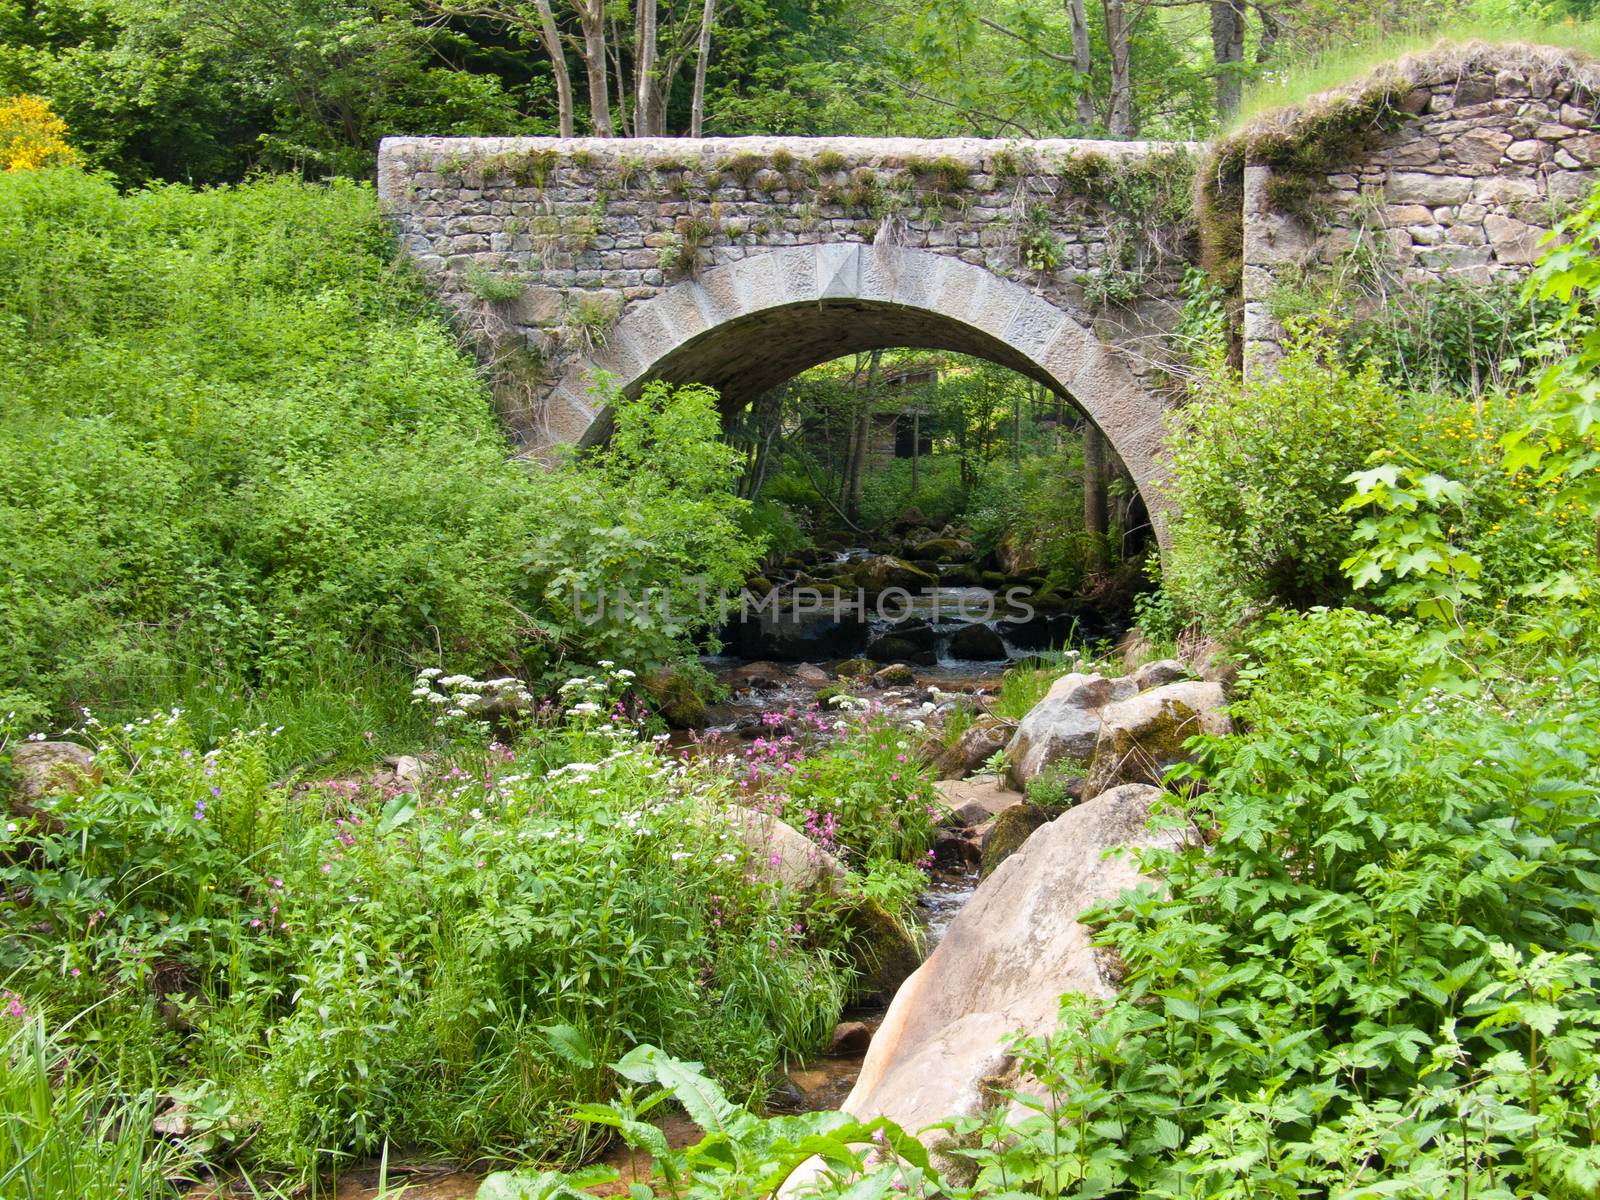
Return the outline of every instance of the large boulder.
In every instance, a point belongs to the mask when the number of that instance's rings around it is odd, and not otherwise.
[[[845,869],[836,858],[789,824],[775,816],[740,806],[731,806],[726,811],[749,857],[751,867],[757,877],[800,893],[834,889],[845,877]]]
[[[1141,692],[1191,678],[1192,674],[1186,664],[1176,659],[1162,659],[1145,663],[1137,668],[1131,676],[1137,689]]]
[[[1005,746],[1010,737],[1009,727],[997,718],[986,713],[974,719],[973,723],[951,744],[942,750],[935,763],[940,780],[960,780],[974,772]]]
[[[1142,881],[1129,856],[1106,853],[1116,848],[1175,844],[1175,834],[1146,829],[1149,803],[1161,793],[1152,787],[1131,786],[1114,789],[1044,825],[988,878],[954,920],[931,956],[899,989],[869,1049],[860,1076],[842,1108],[862,1120],[885,1116],[914,1131],[948,1117],[978,1114],[993,1105],[991,1087],[1015,1083],[1015,1065],[1004,1044],[1012,1032],[1042,1035],[1056,1028],[1060,996],[1065,990],[1108,999],[1116,989],[1077,914]]]
[[[646,680],[644,687],[656,712],[674,729],[703,729],[708,723],[707,706],[694,682],[687,674],[666,666]]]
[[[798,893],[826,892],[836,896],[841,919],[848,932],[848,953],[856,974],[855,997],[860,1003],[884,1003],[921,962],[921,951],[914,937],[880,902],[845,889],[846,870],[836,858],[786,822],[774,816],[743,807],[729,807],[726,812],[749,856],[749,864],[757,878]]]
[[[1084,792],[1090,798],[1118,785],[1134,783],[1159,785],[1168,767],[1190,758],[1183,743],[1197,734],[1221,735],[1232,732],[1232,723],[1225,710],[1226,700],[1223,687],[1215,682],[1194,680],[1170,683],[1106,705],[1099,712],[1100,726]]]
[[[942,563],[972,560],[976,556],[977,550],[970,542],[951,537],[936,537],[913,543],[908,543],[907,550],[910,557]]]
[[[958,660],[991,662],[1004,660],[1009,656],[1004,642],[999,634],[985,624],[973,623],[961,627],[953,633],[947,649],[951,657]]]
[[[1006,747],[1008,782],[1019,791],[1025,790],[1028,782],[1063,758],[1087,764],[1095,752],[1101,729],[1101,711],[1107,704],[1136,695],[1135,685],[1128,679],[1112,679],[1096,674],[1072,672],[1054,681],[1045,698],[1024,716]]]
[[[41,800],[50,793],[67,792],[80,793],[98,786],[102,780],[91,750],[75,743],[46,741],[40,742],[25,741],[15,745],[10,751],[11,784],[6,811],[17,816],[29,816],[37,812]]]
[[[1025,802],[1005,809],[997,814],[982,838],[981,847],[980,878],[987,878],[1005,861],[1020,850],[1037,829],[1050,822],[1051,814],[1039,806]]]
[[[868,558],[854,568],[849,577],[869,598],[875,598],[881,593],[892,588],[899,588],[914,593],[937,586],[938,580],[936,576],[899,558],[889,555],[876,555]]]
[[[1005,575],[1014,577],[1038,570],[1039,565],[1038,548],[1015,530],[1009,530],[1000,537],[993,556],[999,568]]]

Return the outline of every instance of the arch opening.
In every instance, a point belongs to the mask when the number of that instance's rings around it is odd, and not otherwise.
[[[588,392],[594,370],[606,371],[627,395],[651,381],[708,384],[722,395],[725,415],[737,411],[765,392],[823,362],[856,353],[899,346],[967,354],[1015,371],[1068,400],[1102,431],[1144,500],[1158,541],[1166,541],[1158,457],[1164,434],[1164,405],[1094,333],[1069,314],[1009,279],[943,254],[892,246],[832,245],[770,251],[715,268],[628,311],[603,348],[570,367],[548,401],[546,419],[552,438],[594,446],[609,435],[609,415]]]

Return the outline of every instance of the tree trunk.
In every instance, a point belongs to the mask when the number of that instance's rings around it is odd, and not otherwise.
[[[848,498],[846,509],[849,519],[853,522],[859,519],[864,467],[871,436],[873,390],[875,386],[882,353],[882,349],[875,349],[871,353],[865,386],[858,399],[854,450],[850,464]]]
[[[1092,128],[1096,123],[1096,112],[1089,79],[1092,69],[1091,43],[1086,11],[1085,0],[1067,0],[1067,5],[1071,36],[1074,71],[1079,77],[1080,90],[1075,102],[1077,123],[1087,129]]]
[[[692,98],[690,136],[697,138],[702,136],[704,118],[706,77],[715,15],[715,0],[704,0],[699,36]]]
[[[1273,61],[1273,56],[1282,30],[1282,26],[1277,14],[1266,4],[1257,4],[1255,7],[1262,26],[1256,52],[1256,61],[1258,65],[1265,65]]]
[[[613,137],[613,130],[608,89],[607,49],[605,27],[605,14],[603,0],[582,0],[579,10],[584,40],[584,56],[586,71],[592,133],[598,137]]]
[[[920,486],[920,420],[921,410],[918,406],[912,410],[912,435],[913,447],[910,492],[913,499],[917,496]]]
[[[1132,137],[1136,131],[1133,118],[1129,34],[1125,0],[1104,0],[1103,6],[1110,65],[1111,83],[1108,113],[1108,131],[1112,137]]]
[[[1240,71],[1244,57],[1245,29],[1245,0],[1210,0],[1210,18],[1214,63],[1216,71],[1216,98],[1218,121],[1225,126],[1238,113],[1242,92],[1242,79]]]
[[[657,93],[656,84],[658,39],[657,32],[657,0],[639,0],[638,44],[635,61],[636,81],[635,114],[635,136],[659,136],[661,131],[657,110]]]
[[[1092,421],[1086,423],[1083,447],[1083,489],[1085,538],[1087,551],[1087,566],[1091,572],[1103,571],[1106,565],[1106,535],[1108,530],[1107,477],[1108,454],[1104,435]]]
[[[557,25],[549,0],[536,0],[540,19],[540,36],[546,50],[551,59],[557,92],[559,137],[572,138],[575,132],[573,95],[571,79]]]

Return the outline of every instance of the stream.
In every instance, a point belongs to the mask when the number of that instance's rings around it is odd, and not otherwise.
[[[917,590],[885,616],[875,603],[866,615],[834,621],[831,614],[807,618],[797,636],[785,630],[774,631],[770,617],[748,616],[724,629],[722,639],[735,653],[704,657],[701,662],[726,687],[727,700],[708,708],[708,728],[696,735],[673,735],[679,753],[724,752],[772,730],[761,718],[770,713],[803,714],[817,709],[817,688],[842,682],[908,720],[961,703],[996,692],[1005,667],[1039,647],[1066,642],[1076,631],[1073,618],[1041,613],[1026,623],[1008,619],[1004,590],[944,577],[971,573],[966,564],[939,563],[940,586]],[[885,1006],[847,1008],[839,1026],[864,1025],[850,1051],[790,1064],[768,1105],[775,1113],[839,1108],[858,1079],[867,1043],[884,1017]],[[388,1191],[383,1191],[376,1163],[343,1173],[335,1193],[337,1200],[377,1200],[394,1195],[401,1184],[409,1200],[471,1200],[483,1175],[430,1164],[390,1165]],[[936,868],[917,907],[926,953],[931,953],[977,887],[977,871]],[[806,568],[773,573],[777,588],[849,586],[850,577],[875,552],[863,547],[848,547],[821,557]],[[902,661],[911,666],[912,679],[879,687],[869,677],[843,682],[820,669],[827,663],[859,658],[871,659],[875,668]],[[620,1182],[594,1191],[597,1195],[626,1194],[632,1163],[628,1148],[618,1145],[603,1160],[623,1173]],[[699,1130],[681,1114],[668,1114],[661,1123],[671,1145],[680,1146],[698,1140]]]

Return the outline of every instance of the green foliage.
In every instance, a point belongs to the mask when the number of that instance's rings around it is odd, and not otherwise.
[[[678,623],[578,619],[572,593],[678,586],[711,563],[714,583],[733,584],[762,549],[738,529],[745,505],[730,495],[737,468],[718,438],[715,398],[703,389],[614,400],[617,434],[610,448],[542,475],[511,458],[483,385],[415,278],[393,264],[391,238],[367,187],[310,187],[284,179],[200,194],[173,186],[120,197],[106,181],[69,171],[15,173],[1,180],[0,388],[0,525],[9,567],[0,579],[0,691],[35,712],[176,703],[241,715],[265,693],[280,695],[257,719],[327,693],[317,679],[374,677],[380,688],[424,655],[545,670],[567,653],[614,654],[648,666],[672,656],[707,619],[687,608]],[[339,720],[346,740],[371,731],[352,711]],[[359,706],[379,715],[391,706],[364,699]],[[319,734],[300,722],[295,737]]]
[[[685,767],[618,714],[631,671],[569,680],[558,704],[532,713],[517,747],[449,742],[421,786],[351,780],[291,789],[267,771],[272,730],[243,731],[206,754],[176,712],[97,733],[102,784],[80,797],[48,797],[40,814],[10,824],[0,844],[0,970],[24,1010],[82,1013],[63,1035],[77,1069],[135,1095],[198,1089],[196,1137],[248,1137],[253,1162],[305,1175],[343,1154],[373,1151],[386,1139],[462,1156],[526,1154],[549,1160],[576,1157],[593,1144],[560,1119],[572,1102],[605,1099],[610,1085],[598,1065],[644,1040],[703,1055],[738,1094],[759,1097],[782,1057],[813,1052],[827,1038],[847,990],[834,911],[768,883],[725,816],[738,794],[717,766]],[[419,685],[421,703],[483,686],[430,670]],[[7,1100],[0,1121],[32,1119],[23,1100]]]
[[[1510,473],[1527,472],[1536,486],[1557,489],[1564,504],[1585,509],[1600,529],[1600,358],[1600,330],[1595,319],[1595,302],[1600,290],[1600,194],[1596,192],[1583,208],[1561,223],[1557,237],[1528,282],[1524,298],[1530,303],[1552,300],[1561,305],[1553,333],[1564,341],[1566,351],[1539,376],[1531,423],[1507,435],[1505,466]]]
[[[932,768],[920,759],[914,733],[874,705],[842,697],[835,702],[841,713],[834,724],[842,736],[801,762],[789,780],[783,817],[853,865],[867,865],[883,858],[904,863],[920,862],[931,847],[939,813],[934,801]]]
[[[474,263],[465,272],[464,281],[469,291],[480,299],[489,302],[510,302],[521,296],[526,289],[525,282],[516,277],[492,274]]]
[[[125,1197],[174,1195],[166,1179],[189,1166],[189,1156],[154,1134],[155,1097],[122,1098],[69,1050],[61,1029],[47,1029],[43,1016],[31,1012],[16,994],[8,991],[0,997],[0,1161],[0,1194],[26,1196],[36,1200],[120,1200]]]
[[[1042,808],[1056,809],[1068,807],[1073,803],[1070,789],[1075,782],[1080,782],[1086,774],[1085,766],[1070,760],[1063,760],[1048,767],[1027,782],[1026,795],[1029,803]]]
[[[1212,628],[1226,628],[1251,608],[1274,600],[1299,605],[1337,599],[1346,590],[1340,563],[1348,556],[1354,520],[1339,510],[1346,493],[1345,479],[1387,440],[1399,413],[1400,399],[1371,366],[1353,372],[1331,357],[1328,341],[1310,337],[1289,349],[1275,378],[1243,385],[1225,371],[1203,377],[1191,402],[1176,414],[1170,493],[1178,510],[1162,587],[1179,612]]]

